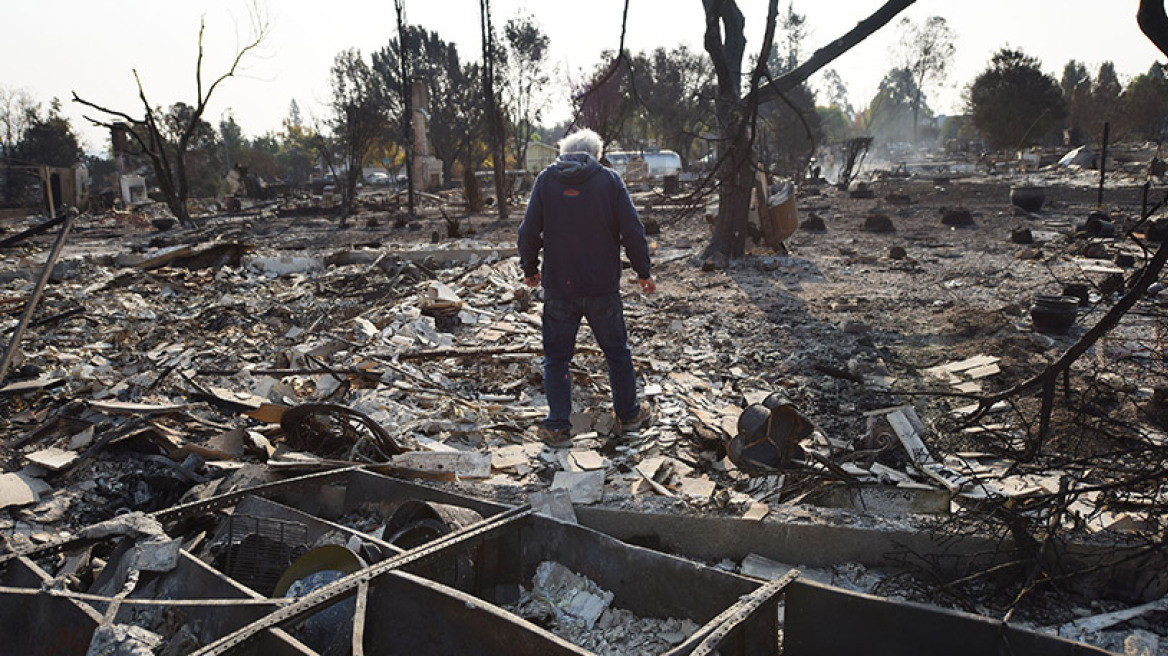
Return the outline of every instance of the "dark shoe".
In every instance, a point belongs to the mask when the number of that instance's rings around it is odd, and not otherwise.
[[[573,444],[570,429],[554,429],[544,425],[540,425],[537,429],[537,435],[539,439],[549,447],[557,449],[564,448],[570,448]]]
[[[652,420],[652,410],[650,405],[643,401],[639,404],[637,413],[635,417],[629,420],[620,420],[620,434],[635,432],[651,424]]]

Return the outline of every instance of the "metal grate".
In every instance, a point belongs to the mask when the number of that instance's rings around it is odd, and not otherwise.
[[[307,526],[300,522],[245,515],[235,514],[228,518],[224,572],[234,580],[265,596],[270,596],[283,572],[303,549],[307,542]]]

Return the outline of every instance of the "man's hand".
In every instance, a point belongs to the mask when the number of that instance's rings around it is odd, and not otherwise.
[[[524,278],[524,283],[529,287],[535,288],[539,286],[541,281],[541,275],[538,273],[532,276]]]
[[[653,294],[656,290],[656,284],[652,277],[647,278],[639,278],[638,282],[644,294]]]

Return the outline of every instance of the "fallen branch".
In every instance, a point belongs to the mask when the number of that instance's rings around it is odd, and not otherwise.
[[[1060,625],[1057,629],[1058,634],[1063,637],[1079,639],[1086,635],[1100,631],[1150,612],[1168,608],[1168,597],[1163,597],[1154,601],[1130,608],[1080,619]]]
[[[401,353],[398,357],[399,361],[439,359],[454,357],[484,357],[500,355],[514,355],[541,354],[543,351],[542,347],[519,347],[496,346],[492,347],[477,347],[461,348],[457,347],[433,349]]]
[[[45,221],[37,225],[10,236],[0,239],[0,248],[4,248],[19,243],[25,239],[36,235],[46,231],[62,223],[66,220],[66,216],[64,215]]]
[[[329,374],[333,375],[340,374],[363,377],[375,380],[380,379],[382,375],[381,371],[350,368],[275,368],[271,369],[246,369],[247,373],[253,376],[270,376],[275,377],[321,375]],[[214,369],[198,369],[195,374],[199,376],[234,376],[242,370]]]

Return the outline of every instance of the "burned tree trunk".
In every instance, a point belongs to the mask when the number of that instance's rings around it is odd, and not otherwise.
[[[719,180],[719,212],[713,237],[702,258],[730,259],[742,255],[745,247],[747,218],[752,185],[751,174],[752,147],[747,132],[747,114],[741,105],[740,80],[741,65],[746,43],[744,34],[745,20],[734,0],[703,0],[706,15],[705,48],[713,63],[717,79],[716,114],[722,136],[716,173]]]
[[[337,53],[331,73],[333,119],[333,129],[343,149],[345,161],[345,180],[340,225],[344,226],[356,203],[357,184],[366,156],[375,142],[384,136],[387,125],[384,98],[384,88],[358,50],[352,49]]]
[[[1137,16],[1137,22],[1141,30],[1160,51],[1168,55],[1168,16],[1165,12],[1163,0],[1140,0]]]
[[[864,156],[869,150],[873,141],[873,137],[857,137],[844,141],[844,162],[840,170],[836,186],[843,191],[847,189],[858,171],[858,167]]]
[[[495,93],[496,71],[495,67],[496,49],[490,11],[490,0],[480,0],[483,59],[482,78],[487,120],[491,143],[498,215],[499,220],[508,218],[506,168],[504,145],[505,131],[502,113]]]
[[[483,207],[482,193],[474,169],[473,142],[468,133],[467,143],[463,155],[463,166],[464,190],[468,213],[480,212]]]
[[[407,199],[408,215],[411,219],[415,216],[416,206],[414,172],[414,145],[413,94],[410,64],[411,49],[407,43],[408,36],[405,27],[403,0],[395,0],[400,55],[399,59],[401,86],[400,92],[403,104],[402,131],[407,183]]]
[[[805,81],[814,73],[869,36],[916,0],[891,0],[845,35],[814,53],[808,61],[762,87],[755,87],[744,99],[740,95],[740,76],[742,56],[745,44],[743,19],[735,0],[703,0],[706,19],[705,49],[713,62],[718,81],[717,112],[721,134],[719,163],[716,172],[719,182],[719,210],[713,238],[703,254],[705,260],[726,261],[744,254],[747,235],[746,226],[752,183],[754,153],[750,136],[749,123],[759,104],[778,97]],[[773,17],[767,31],[773,35]]]

